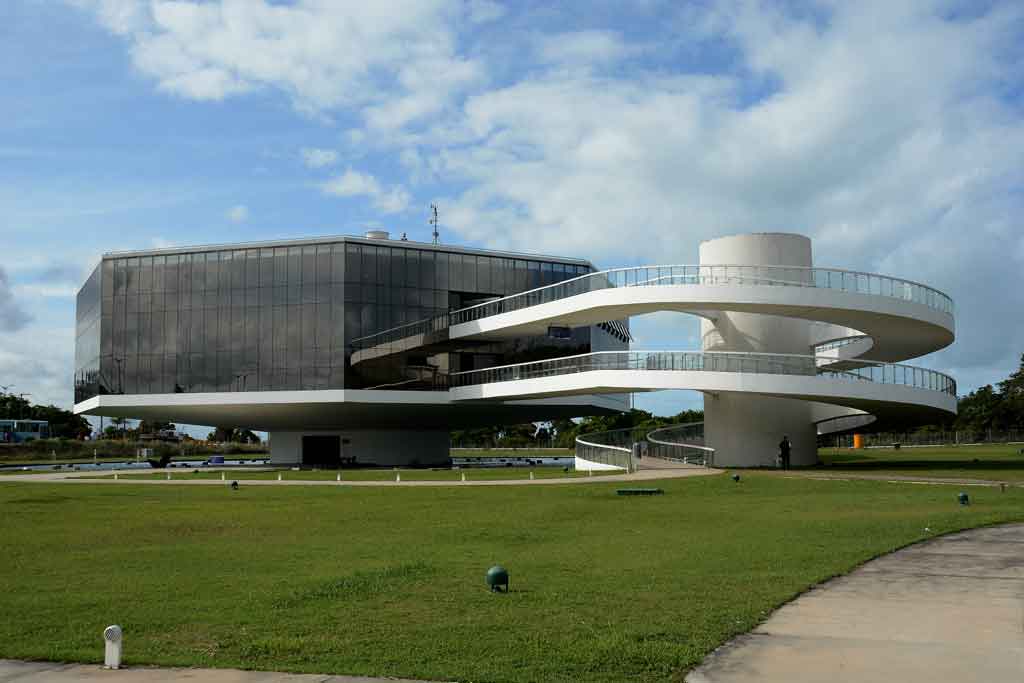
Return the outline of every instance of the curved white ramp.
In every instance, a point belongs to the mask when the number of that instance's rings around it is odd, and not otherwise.
[[[955,380],[929,369],[896,363],[947,347],[955,337],[954,302],[940,291],[913,281],[856,271],[812,267],[810,240],[797,234],[769,233],[731,236],[701,244],[701,265],[648,266],[600,271],[363,338],[352,357],[353,364],[419,348],[443,349],[445,344],[547,334],[549,329],[582,327],[654,312],[673,311],[701,316],[703,352],[604,352],[452,374],[450,394],[457,401],[498,400],[680,389],[704,392],[708,442],[715,450],[718,464],[759,466],[773,463],[781,436],[792,436],[795,465],[815,462],[817,434],[863,427],[882,417],[919,422],[935,421],[957,411]]]

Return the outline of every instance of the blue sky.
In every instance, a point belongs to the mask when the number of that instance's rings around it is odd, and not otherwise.
[[[879,272],[925,282],[951,294],[958,305],[958,342],[918,363],[951,372],[965,390],[1006,377],[1024,352],[1024,235],[1023,6],[1020,2],[589,2],[571,3],[411,0],[398,3],[119,0],[9,0],[0,6],[0,382],[43,402],[71,406],[74,292],[104,250],[353,233],[378,227],[428,240],[427,207],[439,203],[444,242],[582,256],[606,267],[646,263],[694,263],[700,239],[746,231],[787,230],[813,237],[816,264]],[[634,321],[640,348],[698,348],[697,323],[679,316],[659,315]],[[666,414],[699,404],[699,396],[682,391],[639,396],[637,404]]]

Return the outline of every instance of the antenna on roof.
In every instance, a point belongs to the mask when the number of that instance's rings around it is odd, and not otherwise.
[[[438,217],[438,210],[436,204],[431,203],[431,207],[432,215],[428,222],[433,226],[433,244],[439,244]]]

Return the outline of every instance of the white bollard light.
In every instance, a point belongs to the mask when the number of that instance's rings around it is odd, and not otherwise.
[[[593,471],[594,470],[590,469],[588,471],[588,476],[593,476]]]
[[[282,481],[282,474],[280,473],[278,473],[277,481]]]
[[[336,481],[339,482],[342,480],[341,475],[341,473],[339,472],[336,477]]]
[[[105,650],[104,667],[111,669],[120,669],[122,645],[122,628],[118,625],[111,625],[106,628],[103,633],[105,644]]]
[[[222,481],[226,481],[226,473],[222,471],[221,475],[221,479]]]
[[[529,476],[529,478],[531,481],[535,479],[534,472],[532,471],[530,471]]]
[[[167,480],[171,480],[171,474],[169,470],[166,474],[166,478]]]
[[[466,476],[465,472],[462,472],[461,475],[461,481],[465,482],[466,480]]]
[[[115,481],[118,480],[118,474],[116,471],[114,474],[114,479]]]
[[[397,473],[396,471],[396,477],[395,481],[397,482],[401,482],[401,478],[400,473]]]

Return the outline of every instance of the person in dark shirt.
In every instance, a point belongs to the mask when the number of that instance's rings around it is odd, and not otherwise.
[[[781,465],[783,469],[788,470],[790,466],[790,461],[791,445],[788,436],[784,436],[779,445]]]

